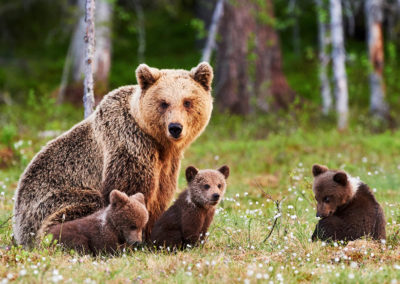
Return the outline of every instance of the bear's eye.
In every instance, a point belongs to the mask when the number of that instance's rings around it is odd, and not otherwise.
[[[204,186],[204,190],[205,188],[206,190],[210,188],[210,185],[209,184],[205,184]]]
[[[219,190],[222,186],[221,184],[218,184],[218,185]]]
[[[326,197],[323,198],[323,202],[328,203],[329,203],[330,199],[327,195]]]
[[[130,225],[130,230],[136,230],[137,228],[137,226],[133,225],[131,227]]]
[[[191,102],[187,100],[185,100],[183,104],[185,108],[190,108],[191,106]]]
[[[160,105],[161,108],[165,110],[166,109],[170,106],[169,105],[167,102],[161,102]]]

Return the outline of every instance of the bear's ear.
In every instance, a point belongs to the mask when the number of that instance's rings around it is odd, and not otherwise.
[[[193,179],[194,179],[198,172],[198,169],[192,166],[188,166],[190,167],[187,167],[185,174],[186,174],[186,179],[189,184]]]
[[[348,181],[347,174],[344,172],[338,172],[333,176],[333,180],[343,186],[347,185]]]
[[[213,78],[213,70],[209,63],[205,62],[200,62],[196,67],[192,68],[190,72],[190,76],[203,87],[206,91],[210,91],[211,89],[211,85]]]
[[[110,195],[110,202],[113,208],[114,207],[120,207],[124,205],[129,201],[129,197],[124,193],[120,191],[116,190],[113,190]]]
[[[160,78],[161,74],[159,70],[155,68],[152,68],[145,64],[141,64],[137,67],[136,71],[136,75],[137,81],[143,91],[147,89],[152,85]]]
[[[229,177],[230,171],[229,167],[226,165],[224,165],[217,170],[222,173],[224,176],[226,180]]]
[[[145,202],[145,198],[143,194],[139,192],[140,193],[133,194],[135,195],[130,196],[130,200],[131,199],[138,201],[144,205],[146,205]]]
[[[325,166],[317,164],[314,164],[312,168],[312,172],[314,177],[315,177],[329,170],[328,169],[326,166]]]

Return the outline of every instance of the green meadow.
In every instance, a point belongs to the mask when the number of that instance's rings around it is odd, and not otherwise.
[[[224,164],[230,165],[231,170],[226,195],[218,210],[210,229],[207,241],[198,247],[174,253],[163,251],[156,252],[143,248],[128,250],[114,256],[85,256],[50,245],[44,242],[40,248],[29,250],[12,245],[12,221],[13,195],[20,175],[31,159],[48,140],[79,121],[81,112],[73,108],[43,105],[37,109],[32,109],[17,118],[12,114],[18,111],[9,107],[3,112],[11,123],[15,118],[18,129],[9,126],[2,128],[0,150],[0,284],[15,281],[26,283],[105,283],[268,283],[286,283],[303,282],[326,283],[399,283],[400,276],[400,130],[388,130],[381,132],[372,132],[373,126],[365,124],[367,114],[360,112],[352,116],[350,129],[345,132],[337,132],[334,118],[320,116],[319,112],[312,109],[267,115],[256,115],[245,118],[215,113],[204,133],[187,150],[183,159],[177,194],[186,187],[183,171],[189,164],[202,168],[216,168]],[[372,188],[385,213],[387,224],[387,240],[383,242],[360,240],[345,245],[338,243],[311,242],[310,238],[317,221],[313,195],[311,167],[316,162],[335,168],[342,169],[354,176],[358,176]],[[44,123],[36,123],[33,118],[41,115]]]

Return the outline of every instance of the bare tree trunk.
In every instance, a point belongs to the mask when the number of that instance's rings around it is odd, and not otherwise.
[[[248,114],[251,110],[251,101],[255,103],[255,106],[264,111],[269,111],[273,108],[286,108],[294,99],[294,93],[290,88],[282,71],[279,40],[275,30],[270,25],[270,21],[264,21],[261,17],[257,18],[257,12],[266,16],[263,18],[274,19],[272,2],[268,0],[262,3],[250,0],[233,3],[225,0],[224,13],[220,23],[219,32],[222,38],[218,43],[216,79],[216,90],[217,102],[221,109],[240,114]]]
[[[218,43],[216,78],[216,96],[219,107],[223,110],[228,110],[233,113],[242,114],[248,114],[250,111],[250,100],[249,83],[250,79],[248,70],[249,66],[247,59],[248,51],[247,42],[251,33],[254,29],[254,21],[248,10],[247,1],[240,1],[234,6],[227,1],[224,4],[224,12],[219,29],[219,32],[222,38]]]
[[[370,96],[370,109],[372,113],[382,118],[387,117],[388,111],[388,107],[384,99],[385,96],[384,91],[383,72],[384,60],[383,44],[382,23],[383,19],[382,6],[382,0],[366,0],[365,11],[367,22],[369,58],[372,68],[369,78],[371,95]]]
[[[94,103],[93,80],[93,57],[95,50],[95,21],[94,17],[95,11],[95,0],[86,0],[86,14],[85,18],[86,26],[86,33],[85,37],[86,49],[85,72],[84,89],[84,95],[83,99],[84,105],[84,117],[86,118],[93,112],[94,108]]]
[[[63,69],[62,77],[60,86],[57,99],[57,104],[60,104],[64,102],[65,95],[65,91],[68,83],[68,77],[70,70],[71,66],[72,46],[72,40],[71,42],[68,49],[68,50]]]
[[[327,115],[330,111],[332,107],[332,100],[330,84],[328,76],[328,65],[330,59],[328,53],[327,55],[328,39],[326,29],[328,18],[324,17],[323,12],[326,8],[324,4],[327,1],[321,0],[315,0],[317,8],[318,24],[319,51],[319,58],[320,62],[319,71],[319,77],[321,86],[321,90],[323,107],[323,114]]]
[[[346,18],[347,18],[348,32],[350,36],[353,36],[355,31],[355,20],[354,13],[352,8],[351,1],[355,1],[353,0],[344,0],[343,2],[345,14]]]
[[[339,130],[343,130],[347,128],[348,122],[348,93],[347,78],[345,64],[345,58],[344,39],[343,34],[342,11],[341,0],[330,0],[331,33],[332,41],[332,50],[333,70],[335,82],[335,88],[336,106],[338,118],[338,126]]]
[[[298,18],[298,11],[297,4],[296,0],[290,0],[288,6],[289,14],[294,20],[293,26],[292,29],[292,39],[294,51],[297,56],[301,55],[300,54],[300,47],[301,43],[300,38],[300,28]]]
[[[212,51],[214,50],[215,46],[215,41],[219,22],[223,14],[224,0],[218,0],[213,15],[211,24],[209,30],[207,41],[205,47],[204,47],[201,61],[205,61],[209,62],[211,57]]]
[[[111,30],[112,10],[112,6],[110,1],[106,0],[97,0],[96,3],[95,21],[96,25],[95,37],[96,39],[96,47],[94,57],[94,63],[93,68],[95,83],[96,94],[104,95],[108,89],[108,81],[109,73],[111,66]]]
[[[78,0],[77,5],[79,9],[77,17],[79,19],[72,36],[69,52],[70,56],[68,54],[65,62],[62,80],[60,87],[59,95],[57,101],[61,104],[64,100],[64,96],[69,101],[75,103],[80,103],[83,94],[82,89],[82,81],[84,77],[85,67],[85,43],[84,39],[86,31],[85,14],[86,0]],[[111,2],[107,0],[97,0],[97,8],[95,12],[95,21],[97,26],[96,33],[96,50],[93,61],[93,68],[96,94],[99,95],[106,93],[108,88],[108,78],[111,65],[111,34],[112,8]],[[69,83],[68,77],[72,77]]]
[[[84,38],[85,34],[85,26],[86,28],[85,19],[85,12],[86,0],[79,0],[77,4],[79,8],[80,17],[75,29],[72,39],[72,60],[73,58],[72,67],[72,82],[78,82],[82,80],[84,72],[85,52],[85,43],[82,39]]]
[[[146,46],[146,42],[145,25],[145,21],[144,14],[141,2],[140,0],[133,0],[132,2],[135,10],[138,21],[137,20],[138,34],[138,42],[139,44],[137,52],[138,61],[139,65],[140,63],[144,63],[145,59],[145,55],[144,57]]]

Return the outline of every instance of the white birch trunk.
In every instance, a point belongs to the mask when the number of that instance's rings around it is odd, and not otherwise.
[[[64,65],[63,70],[61,82],[57,99],[57,104],[60,104],[64,102],[65,94],[65,90],[68,83],[68,77],[70,70],[71,66],[72,46],[72,40],[71,42],[68,49],[68,50]]]
[[[146,40],[145,25],[145,21],[143,9],[140,0],[132,0],[133,4],[136,14],[137,18],[138,36],[138,42],[139,44],[137,52],[138,62],[139,64],[144,63],[145,59],[145,55],[144,57],[146,46]]]
[[[111,1],[103,0],[98,0],[97,2],[95,14],[96,29],[95,33],[96,41],[96,51],[94,55],[94,60],[93,71],[97,80],[98,81],[107,80],[111,64],[111,33],[112,11],[113,11]],[[77,4],[80,9],[80,18],[76,26],[72,39],[72,81],[75,82],[82,80],[84,74],[85,58],[85,43],[82,39],[84,38],[86,30],[85,13],[86,0],[79,0]]]
[[[96,87],[98,84],[103,85],[101,89],[106,89],[108,84],[108,77],[111,65],[111,32],[112,10],[112,5],[110,1],[106,0],[97,0],[96,3],[95,19],[96,27],[95,35],[96,41],[96,47],[94,57],[94,63],[93,67],[94,77],[96,81]]]
[[[326,115],[331,111],[332,105],[332,100],[330,84],[328,76],[328,72],[327,68],[330,60],[328,53],[327,55],[328,39],[326,30],[327,20],[328,19],[324,19],[322,12],[325,9],[324,0],[315,0],[317,8],[318,26],[319,50],[319,58],[320,62],[319,71],[319,77],[321,86],[321,90],[323,109],[323,114]]]
[[[382,118],[386,118],[388,107],[384,100],[385,94],[384,94],[383,71],[384,58],[383,47],[382,23],[383,19],[382,7],[383,1],[381,0],[366,0],[365,7],[365,12],[367,23],[367,29],[368,33],[367,37],[369,54],[369,58],[371,66],[371,71],[369,76],[370,92],[370,109],[372,113]]]
[[[344,38],[343,34],[342,11],[341,0],[330,0],[331,33],[332,43],[332,53],[333,67],[335,91],[336,103],[336,107],[338,118],[338,126],[339,130],[343,130],[347,128],[348,120],[348,93],[347,78],[345,64],[345,59]]]
[[[212,51],[214,50],[215,46],[215,41],[219,22],[222,17],[223,14],[224,0],[218,0],[213,14],[212,21],[210,25],[207,41],[205,46],[203,50],[201,61],[204,61],[209,62],[211,57]]]
[[[95,9],[95,0],[86,0],[86,11],[85,20],[86,24],[85,45],[86,50],[85,67],[84,92],[83,102],[84,104],[84,117],[86,118],[93,112],[94,106],[93,76],[93,58],[95,50],[95,21],[94,17]]]
[[[84,74],[85,52],[85,43],[83,39],[85,35],[85,26],[86,28],[85,19],[85,12],[86,0],[79,0],[77,3],[79,10],[80,17],[78,22],[75,28],[74,33],[72,37],[72,82],[78,82],[82,80]]]

